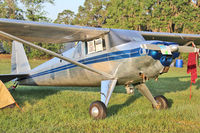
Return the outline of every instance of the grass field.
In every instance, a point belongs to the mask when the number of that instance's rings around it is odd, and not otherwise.
[[[163,95],[168,98],[170,105],[170,109],[160,111],[152,109],[152,106],[148,100],[137,92],[134,96],[125,94],[125,90],[123,86],[116,87],[108,105],[108,117],[103,120],[94,120],[89,117],[88,109],[91,102],[101,99],[99,94],[100,88],[90,87],[35,87],[19,86],[15,92],[11,93],[23,110],[23,113],[16,107],[12,109],[8,108],[0,110],[0,132],[41,132],[75,132],[73,133],[82,132],[107,132],[105,133],[128,132],[133,133],[141,132],[145,133],[152,132],[160,133],[161,132],[168,132],[172,133],[175,132],[180,133],[184,132],[189,133],[200,132],[200,79],[192,88],[192,99],[189,100],[190,75],[186,74],[186,68],[181,69],[179,68],[171,68],[169,73],[162,75],[157,82],[153,80],[148,81],[147,84],[154,96],[159,95]],[[10,59],[0,59],[0,73],[10,73]],[[32,67],[44,61],[31,60]],[[8,87],[11,84],[7,84]]]

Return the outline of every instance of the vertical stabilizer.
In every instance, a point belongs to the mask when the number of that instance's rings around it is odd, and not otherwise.
[[[15,41],[13,41],[12,46],[12,50],[11,65],[11,73],[13,74],[26,73],[31,70],[26,54],[22,43]]]

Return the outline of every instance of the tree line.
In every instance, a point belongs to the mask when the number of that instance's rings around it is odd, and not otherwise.
[[[200,34],[200,0],[85,0],[84,5],[80,6],[77,13],[67,9],[58,14],[57,18],[54,22],[45,16],[45,12],[42,8],[45,3],[49,3],[53,4],[55,0],[0,0],[0,17],[35,21],[44,21],[57,23],[64,24],[68,24],[86,26],[109,28],[115,28],[145,31],[179,33],[187,33]],[[58,52],[61,46],[62,45],[52,45],[41,43],[39,44],[51,50]],[[29,50],[29,56],[33,57],[35,56],[46,56],[46,54],[37,53],[35,49],[30,52],[30,48],[26,48]],[[24,9],[20,8],[19,4],[23,4]]]
[[[85,0],[84,6],[80,6],[77,14],[69,10],[65,10],[61,13],[59,13],[57,18],[55,22],[59,23],[68,24],[74,24],[88,26],[100,27],[115,28],[135,30],[144,31],[165,32],[188,33],[200,33],[200,0]]]

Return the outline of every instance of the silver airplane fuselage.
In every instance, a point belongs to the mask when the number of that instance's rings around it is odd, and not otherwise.
[[[136,84],[142,82],[144,79],[143,75],[148,79],[152,78],[156,78],[160,75],[163,70],[165,66],[163,66],[160,60],[152,57],[150,53],[152,51],[142,49],[140,45],[142,44],[163,43],[156,41],[140,41],[136,42],[131,42],[123,44],[113,47],[108,50],[97,52],[90,54],[85,54],[85,49],[84,45],[80,44],[73,48],[61,54],[66,57],[71,58],[82,63],[94,68],[112,75],[118,79],[117,83],[118,85],[131,84]],[[29,85],[50,86],[100,86],[102,80],[105,80],[105,77],[103,76],[87,70],[58,58],[54,58],[46,62],[31,70],[30,76],[26,78],[19,81],[19,84],[24,85]]]
[[[95,119],[104,119],[107,114],[107,109],[110,98],[116,85],[125,85],[125,87],[127,94],[134,94],[134,90],[136,89],[151,102],[153,109],[166,109],[169,107],[167,98],[163,95],[153,96],[145,83],[148,79],[157,79],[160,74],[167,72],[173,60],[179,56],[180,52],[187,53],[192,53],[199,54],[200,50],[194,46],[196,44],[200,44],[200,34],[194,34],[167,33],[157,32],[152,32],[129,30],[106,28],[101,28],[78,26],[72,25],[56,24],[5,19],[0,19],[0,39],[13,41],[12,44],[11,70],[11,74],[4,74],[0,75],[0,80],[7,82],[14,79],[16,81],[12,88],[16,88],[19,82],[20,85],[37,86],[101,86],[100,96],[101,94],[101,100],[94,101],[90,104],[89,111],[90,116]],[[30,65],[23,47],[23,44],[41,51],[56,57],[48,61],[31,70]],[[52,43],[52,45],[67,43],[66,47],[71,46],[68,42],[79,42],[74,44],[74,47],[61,54],[57,53],[34,44],[31,42]],[[193,47],[187,46],[191,44],[193,45]]]

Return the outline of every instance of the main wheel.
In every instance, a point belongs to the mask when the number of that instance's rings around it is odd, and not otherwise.
[[[154,98],[158,104],[160,106],[156,107],[155,108],[152,104],[152,107],[156,109],[161,109],[159,110],[163,109],[167,109],[168,107],[168,102],[167,98],[166,98],[162,95],[158,96],[154,97]]]
[[[104,103],[100,101],[96,101],[92,103],[91,104],[89,109],[89,113],[92,118],[97,119],[104,119],[106,116],[107,109]]]

